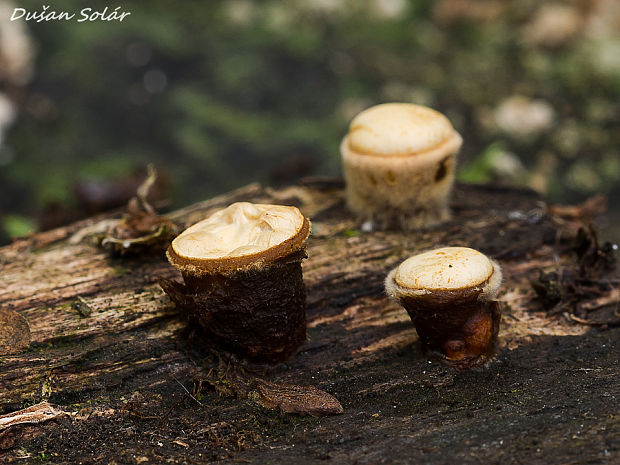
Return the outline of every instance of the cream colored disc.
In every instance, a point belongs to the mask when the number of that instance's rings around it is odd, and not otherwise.
[[[276,246],[295,236],[302,229],[304,222],[304,216],[297,208],[284,206],[239,202],[215,213],[208,218],[193,225],[177,237],[172,243],[172,248],[179,257],[194,259],[210,259],[235,258],[257,254]]]
[[[397,268],[394,279],[399,286],[413,290],[456,290],[474,287],[482,284],[489,280],[494,271],[493,263],[483,254],[474,249],[463,247],[445,247],[416,255],[406,260]]]
[[[372,107],[358,114],[351,122],[348,135],[348,144],[350,149],[356,153],[363,155],[384,156],[408,156],[420,154],[435,149],[456,138],[460,144],[460,136],[456,132],[448,119],[442,114],[430,108],[418,105],[402,103],[389,103]]]

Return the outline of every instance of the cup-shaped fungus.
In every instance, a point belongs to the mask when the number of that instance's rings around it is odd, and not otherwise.
[[[389,273],[385,283],[387,295],[402,305],[410,315],[420,339],[424,353],[437,356],[443,362],[456,368],[463,369],[485,364],[492,359],[496,352],[500,318],[499,303],[493,300],[496,296],[502,279],[501,269],[497,263],[474,249],[462,247],[444,247],[410,257]]]
[[[306,257],[305,244],[310,232],[310,223],[297,208],[292,207],[241,202],[233,204],[185,230],[172,243],[167,252],[169,262],[182,272],[184,283],[160,279],[160,284],[174,302],[195,317],[213,343],[218,347],[257,363],[276,363],[286,360],[306,339],[306,295],[303,281],[301,262]]]
[[[340,144],[346,188],[347,203],[350,209],[363,220],[372,222],[373,227],[380,229],[398,228],[408,230],[437,224],[449,218],[448,198],[453,184],[456,155],[462,143],[462,139],[445,116],[435,110],[419,105],[399,103],[389,103],[375,106],[360,113],[352,120],[348,133]]]

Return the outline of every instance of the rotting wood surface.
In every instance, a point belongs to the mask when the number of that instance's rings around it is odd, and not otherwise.
[[[70,237],[106,218],[100,217],[34,236],[0,249],[0,306],[20,312],[30,323],[32,343],[29,351],[0,357],[0,415],[46,400],[71,415],[17,432],[0,453],[0,463],[20,463],[44,459],[50,463],[206,463],[217,460],[227,463],[382,463],[613,463],[619,459],[618,396],[618,328],[601,329],[576,323],[561,314],[547,315],[528,281],[541,269],[575,266],[570,249],[577,227],[551,215],[545,203],[531,191],[485,186],[458,186],[453,197],[454,218],[444,226],[420,233],[362,232],[345,208],[338,182],[312,182],[275,191],[253,185],[170,214],[171,219],[186,227],[217,209],[239,200],[297,205],[314,223],[303,272],[308,294],[308,341],[287,365],[276,367],[263,375],[271,382],[311,385],[335,395],[346,410],[343,415],[320,418],[295,416],[264,408],[250,399],[223,398],[200,382],[214,366],[213,358],[202,348],[201,336],[174,307],[156,283],[159,278],[177,278],[177,273],[162,257],[113,259],[87,242],[74,243]],[[500,262],[506,279],[499,296],[505,311],[500,332],[502,347],[496,361],[484,370],[460,372],[426,360],[421,354],[415,331],[405,311],[385,297],[382,283],[389,270],[416,251],[444,245],[475,247]]]

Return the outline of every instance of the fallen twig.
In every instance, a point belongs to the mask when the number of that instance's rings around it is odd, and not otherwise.
[[[55,408],[47,402],[42,402],[33,406],[7,414],[0,416],[0,432],[12,426],[24,424],[37,424],[68,414],[65,412]]]

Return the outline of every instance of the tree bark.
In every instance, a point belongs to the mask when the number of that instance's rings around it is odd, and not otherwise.
[[[71,415],[36,426],[25,427],[0,453],[0,461],[21,463],[41,457],[54,463],[161,463],[204,463],[215,460],[267,463],[309,463],[332,459],[336,463],[583,463],[601,463],[618,459],[618,420],[610,407],[618,398],[617,320],[607,319],[607,325],[561,306],[550,314],[530,283],[541,271],[580,269],[574,252],[579,218],[553,215],[545,202],[532,191],[491,186],[457,186],[453,195],[453,219],[439,227],[414,233],[360,231],[359,222],[346,211],[341,183],[328,180],[310,180],[297,186],[274,190],[252,185],[172,213],[169,217],[184,227],[235,201],[296,205],[312,220],[313,230],[303,268],[307,292],[308,342],[285,364],[260,373],[269,382],[310,385],[334,395],[345,409],[342,415],[319,418],[289,415],[263,407],[250,398],[223,397],[202,382],[217,364],[199,330],[169,301],[156,281],[161,278],[176,279],[179,274],[162,257],[111,258],[80,235],[107,218],[99,217],[21,240],[0,250],[0,308],[15,310],[29,321],[32,343],[27,351],[0,357],[0,415],[46,400]],[[503,311],[498,358],[483,370],[457,371],[422,357],[415,328],[404,309],[386,299],[382,284],[388,272],[411,254],[427,249],[445,245],[474,247],[501,263],[505,279],[499,298]],[[588,279],[610,282],[609,293],[571,293],[573,308],[618,311],[617,280],[598,273]]]

